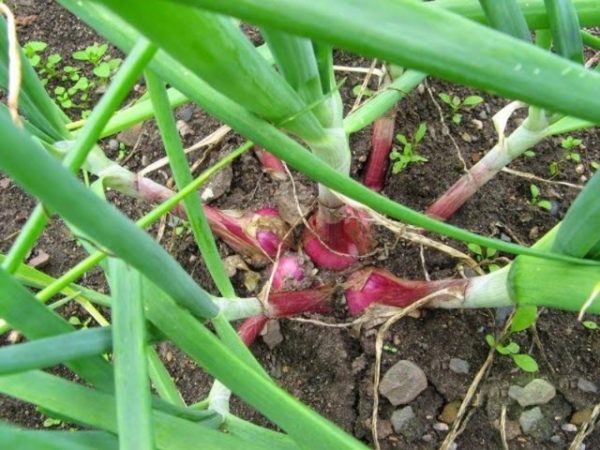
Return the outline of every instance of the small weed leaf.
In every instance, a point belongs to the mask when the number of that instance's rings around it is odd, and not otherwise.
[[[530,190],[532,198],[535,200],[540,195],[540,191],[538,187],[536,185],[532,184],[530,186]]]
[[[420,143],[424,137],[427,131],[427,127],[426,123],[422,122],[419,126],[415,133],[414,139],[416,144]]]
[[[474,106],[482,103],[484,100],[482,97],[475,95],[471,96],[469,96],[463,101],[463,105],[468,106]]]
[[[539,367],[537,362],[534,358],[529,355],[525,354],[515,354],[511,355],[513,360],[518,367],[523,371],[532,373],[538,371]]]
[[[510,343],[505,346],[498,344],[497,347],[497,352],[503,355],[510,355],[519,353],[520,347],[517,343],[513,342],[508,342]]]
[[[470,243],[467,247],[473,253],[480,256],[483,256],[483,253],[481,247],[477,244]]]
[[[600,328],[600,327],[596,322],[589,320],[588,321],[584,321],[583,320],[582,325],[589,330],[596,330]]]
[[[530,327],[535,323],[537,316],[537,307],[534,305],[522,305],[517,308],[512,320],[511,327],[511,332],[516,333],[524,330]]]

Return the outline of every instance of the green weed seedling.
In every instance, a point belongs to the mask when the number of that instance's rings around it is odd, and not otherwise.
[[[575,138],[571,136],[567,136],[566,138],[562,139],[561,143],[561,147],[565,150],[565,159],[573,162],[578,163],[581,161],[581,157],[579,153],[573,150],[579,148],[579,149],[583,148],[582,141],[581,139]]]
[[[591,330],[596,330],[600,329],[600,327],[596,322],[591,320],[586,320],[588,321],[583,321],[582,324],[586,329]]]
[[[371,97],[376,93],[371,89],[367,87],[362,88],[364,87],[360,84],[353,87],[352,92],[353,96],[358,97],[359,95],[366,98]]]
[[[497,254],[497,250],[492,248],[488,248],[482,247],[476,244],[470,243],[467,248],[474,254],[476,259],[480,266],[487,268],[488,272],[493,272],[502,268],[497,264],[492,262],[492,258]]]
[[[416,150],[419,144],[423,139],[427,131],[427,127],[426,123],[421,123],[411,139],[407,138],[407,136],[403,134],[397,134],[396,138],[402,146],[401,150],[395,147],[390,154],[390,158],[394,161],[392,168],[392,172],[396,174],[401,172],[411,164],[428,162],[428,159],[416,153]]]
[[[48,45],[47,43],[40,41],[30,41],[23,46],[23,50],[26,58],[28,59],[31,66],[35,68],[38,67],[41,61],[41,54],[44,52]]]
[[[530,187],[531,198],[530,203],[533,205],[537,206],[542,209],[549,211],[552,209],[552,203],[548,200],[540,197],[540,191],[539,187],[534,184],[531,184]]]
[[[526,372],[537,372],[539,368],[537,361],[530,355],[524,353],[520,353],[520,345],[510,339],[511,335],[525,330],[534,325],[537,318],[537,308],[533,305],[525,305],[517,308],[512,320],[509,335],[505,338],[506,343],[499,341],[491,334],[486,335],[485,339],[489,346],[495,349],[499,354],[510,357],[519,368]]]
[[[439,97],[444,103],[450,107],[451,111],[451,121],[455,124],[460,124],[462,120],[462,115],[460,111],[477,105],[482,103],[485,100],[481,97],[476,95],[469,96],[462,100],[458,96],[454,95],[450,95],[447,93],[440,93]]]
[[[108,44],[103,44],[99,45],[95,43],[94,45],[89,46],[82,50],[75,51],[71,56],[76,60],[87,62],[91,64],[96,67],[100,64],[103,57],[108,49]]]

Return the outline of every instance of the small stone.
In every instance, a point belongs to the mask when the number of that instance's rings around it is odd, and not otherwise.
[[[566,423],[561,426],[561,429],[565,432],[572,433],[577,432],[578,429],[577,426],[571,423]]]
[[[517,401],[523,407],[535,405],[542,405],[547,403],[555,397],[556,393],[554,386],[544,379],[534,379],[524,387],[513,385],[509,387],[508,396]]]
[[[483,122],[480,120],[476,119],[472,119],[471,121],[473,125],[474,125],[476,129],[481,130],[483,127]]]
[[[262,339],[271,351],[283,341],[283,336],[280,329],[279,321],[275,320],[269,320],[266,326],[263,331]]]
[[[439,420],[447,424],[452,424],[456,418],[462,401],[457,400],[446,404],[443,409],[439,417]]]
[[[590,418],[592,414],[592,410],[591,408],[587,408],[582,410],[577,411],[571,416],[570,423],[579,426],[587,422]]]
[[[134,147],[138,140],[142,131],[142,124],[137,124],[130,128],[121,132],[117,135],[117,139],[124,144],[130,147]]]
[[[473,141],[472,137],[469,133],[465,132],[464,131],[461,135],[461,139],[466,142],[469,143]]]
[[[45,266],[49,261],[50,257],[45,251],[40,249],[35,252],[35,256],[34,256],[27,261],[28,265],[34,268],[41,268]]]
[[[449,429],[449,425],[443,422],[438,422],[434,424],[433,427],[436,431],[443,432],[447,432]]]
[[[410,441],[417,440],[423,433],[425,427],[415,414],[411,406],[409,406],[396,410],[392,415],[390,421],[395,433],[400,434]]]
[[[393,430],[391,422],[387,420],[379,420],[377,423],[377,432],[379,439],[385,439],[390,436],[393,432]]]
[[[585,168],[583,164],[578,164],[575,168],[576,173],[579,174],[583,174],[585,170]]]
[[[379,388],[380,393],[383,395],[395,406],[409,403],[417,397],[427,386],[427,379],[425,374],[421,368],[412,362],[407,360],[401,360],[391,367],[382,378]]]
[[[562,441],[562,437],[559,435],[553,435],[552,437],[551,435],[550,441],[554,443],[555,444],[560,444]]]
[[[449,364],[449,366],[450,370],[458,374],[468,374],[470,370],[470,366],[468,362],[462,359],[458,358],[451,358]]]
[[[110,139],[108,143],[108,146],[111,151],[117,151],[119,148],[119,141],[116,139]]]
[[[506,420],[505,426],[505,430],[506,438],[509,441],[521,435],[521,430],[520,426],[518,422],[514,420]]]
[[[544,417],[539,407],[536,407],[522,412],[519,418],[519,422],[522,429],[525,434],[529,434]]]
[[[204,185],[200,191],[200,196],[204,202],[210,202],[215,200],[226,194],[230,190],[233,178],[233,170],[230,164],[210,177],[208,181]]]
[[[543,416],[540,407],[536,407],[522,412],[519,418],[519,422],[524,433],[539,441],[549,439],[553,432],[553,424]]]
[[[598,387],[593,383],[583,378],[579,378],[578,380],[577,387],[582,391],[588,393],[597,393],[598,391]]]
[[[194,133],[192,129],[186,122],[182,120],[178,120],[176,123],[176,127],[181,137],[185,137],[189,135],[193,135]]]
[[[180,111],[180,119],[186,122],[189,122],[193,116],[194,108],[191,104],[186,106],[182,107]]]
[[[421,437],[421,440],[427,443],[429,443],[433,441],[433,436],[430,434],[426,434]]]
[[[394,411],[392,415],[390,420],[394,430],[397,433],[401,433],[404,428],[414,419],[416,418],[412,406],[406,406],[406,407]]]

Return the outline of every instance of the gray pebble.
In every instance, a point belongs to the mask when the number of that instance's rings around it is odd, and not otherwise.
[[[571,433],[577,432],[578,429],[576,425],[570,423],[566,423],[561,426],[562,431],[566,432]]]
[[[593,383],[583,378],[579,378],[578,381],[577,385],[578,389],[584,392],[589,393],[597,393],[598,391],[598,387]]]
[[[468,362],[462,359],[458,358],[451,358],[449,365],[450,370],[458,374],[468,374],[470,370],[470,366]]]
[[[547,403],[555,397],[556,393],[554,386],[544,379],[534,379],[524,387],[522,387],[515,385],[510,386],[508,396],[517,401],[523,407],[534,405],[542,405]]]
[[[411,361],[405,360],[401,360],[395,364],[386,372],[381,381],[379,388],[380,393],[383,395],[395,406],[409,403],[417,397],[427,386],[427,379],[422,369]]]

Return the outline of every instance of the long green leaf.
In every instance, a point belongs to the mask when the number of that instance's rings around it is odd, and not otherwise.
[[[74,327],[57,314],[51,311],[36,300],[34,296],[23,287],[13,278],[0,268],[0,316],[12,326],[23,333],[30,340],[74,332]],[[73,371],[97,387],[104,390],[112,390],[113,384],[111,368],[105,360],[98,356],[71,361],[68,365]]]
[[[238,17],[262,26],[271,26],[373,57],[377,57],[404,67],[412,68],[456,82],[491,91],[535,105],[593,121],[600,121],[600,100],[596,94],[600,83],[600,75],[586,70],[581,66],[444,10],[413,1],[374,0],[366,7],[362,0],[324,0],[316,2],[307,2],[303,0],[286,0],[284,9],[279,0],[242,0],[234,2],[225,2],[218,0],[179,0],[180,2]],[[143,2],[148,11],[159,1],[150,0]],[[118,12],[122,8],[111,0],[109,4]]]
[[[159,5],[153,5],[143,0],[131,0],[125,3],[118,0],[104,2],[137,27],[144,35],[151,36],[152,41],[185,63],[189,69],[198,74],[216,89],[231,97],[251,111],[272,122],[279,123],[294,115],[306,106],[302,100],[275,70],[260,55],[231,19],[171,2],[163,2]],[[306,139],[318,142],[324,138],[324,131],[310,110],[285,124],[286,128]],[[180,39],[180,34],[186,35],[185,39]],[[172,33],[176,28],[179,33]]]
[[[584,188],[579,194],[569,209],[563,221],[552,249],[554,252],[561,253],[577,257],[585,257],[600,241],[600,170],[587,183]]]
[[[49,155],[22,131],[0,117],[0,129],[3,135],[2,147],[0,147],[0,167],[23,187],[42,201],[49,207],[100,244],[135,267],[148,277],[156,280],[164,290],[196,314],[203,317],[213,317],[218,313],[210,298],[166,251],[115,208],[100,199],[87,189],[56,160]],[[18,153],[12,150],[19,147]],[[37,174],[44,174],[43,179]]]
[[[111,349],[112,345],[111,328],[96,328],[84,329],[51,337],[43,338],[20,344],[0,348],[0,375],[11,374],[28,370],[45,368],[84,357],[101,354]]]
[[[117,429],[116,408],[114,397],[40,371],[33,371],[20,374],[0,377],[0,392],[40,406],[77,423],[82,423],[100,429],[115,433]],[[154,410],[152,416],[156,439],[156,447],[161,450],[187,450],[195,448],[218,450],[247,448],[254,450],[262,449],[252,443],[209,428],[214,424],[214,419],[209,419],[203,426]]]
[[[53,283],[56,279],[26,264],[21,264],[17,269],[14,275],[22,283],[27,286],[37,288],[43,288]],[[75,298],[79,297],[84,300],[104,306],[110,306],[110,298],[104,294],[102,294],[89,288],[74,284],[65,288],[60,291],[63,295]],[[0,264],[4,261],[5,256],[0,253]]]
[[[529,257],[519,256],[511,265],[508,281],[510,296],[517,305],[535,305],[574,311],[580,311],[600,283],[600,268],[596,267],[574,265],[555,261],[537,261]],[[600,301],[594,301],[586,312],[600,314]]]
[[[156,118],[177,186],[181,189],[193,180],[177,130],[175,122],[169,107],[164,84],[153,73],[148,72],[146,76],[148,87],[152,101],[155,107]],[[224,267],[211,231],[198,196],[189,196],[184,201],[184,205],[194,236],[211,275],[223,297],[230,298],[236,298],[234,289]],[[222,315],[213,319],[213,323],[219,335],[230,348],[239,356],[260,371],[264,371],[235,332],[227,320]]]
[[[151,421],[150,394],[146,361],[145,322],[141,293],[142,283],[141,275],[130,266],[112,257],[109,261],[109,281],[112,293],[112,314],[114,349],[113,353],[114,359],[115,387],[119,441],[120,450],[152,449],[155,445]]]
[[[118,450],[118,441],[114,436],[108,433],[102,432],[45,431],[35,431],[17,428],[0,422],[0,442],[5,449],[16,450]]]
[[[525,19],[516,0],[505,0],[501,1],[493,0],[479,0],[482,7],[491,26],[496,29],[516,38],[521,39],[527,42],[531,42],[531,35]]]
[[[482,9],[478,3],[471,0],[436,0],[428,3],[428,6],[436,8],[443,8],[473,20],[480,22],[485,22],[486,18]],[[526,18],[530,29],[545,29],[549,28],[549,22],[545,5],[543,0],[518,0],[519,6]],[[574,0],[573,3],[576,8],[579,18],[581,26],[594,26],[600,24],[600,4],[595,0]]]
[[[374,192],[323,164],[321,160],[306,150],[294,140],[289,138],[275,128],[217,92],[164,52],[158,51],[151,66],[161,77],[197,103],[210,114],[229,124],[239,132],[286,162],[296,169],[322,184],[393,218],[460,240],[465,241],[515,254],[525,254],[565,259],[558,255],[551,256],[544,252],[538,252],[499,240],[486,238],[429,218]],[[125,50],[130,49],[137,36],[130,26],[105,8],[91,3],[84,5],[78,4],[76,0],[58,0],[62,4],[101,32],[110,40]]]
[[[576,11],[570,0],[545,0],[545,4],[548,12],[548,16],[550,27],[552,33],[554,46],[557,52],[564,57],[580,64],[583,64],[583,46],[579,23]]]

